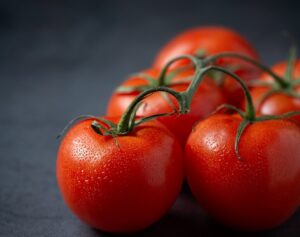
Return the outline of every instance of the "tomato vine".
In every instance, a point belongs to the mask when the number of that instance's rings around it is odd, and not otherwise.
[[[134,128],[140,124],[159,117],[172,115],[176,113],[181,114],[185,114],[189,112],[192,99],[202,81],[204,80],[205,76],[211,72],[219,72],[229,76],[235,80],[242,87],[246,100],[246,109],[244,111],[230,104],[225,104],[216,109],[218,110],[225,108],[232,110],[238,113],[243,119],[237,131],[235,143],[235,151],[238,159],[241,159],[238,149],[238,145],[243,132],[249,124],[262,121],[269,120],[286,118],[300,114],[300,111],[294,111],[279,115],[272,115],[256,116],[252,98],[247,85],[241,78],[234,73],[222,67],[213,65],[213,64],[217,59],[227,57],[233,57],[241,59],[253,64],[273,77],[276,84],[283,89],[290,88],[295,82],[290,79],[286,80],[276,74],[266,66],[265,66],[251,58],[237,53],[224,52],[204,58],[200,58],[190,55],[182,55],[169,61],[162,70],[157,80],[148,77],[149,87],[138,88],[134,88],[142,91],[129,106],[121,118],[118,124],[116,124],[104,118],[100,118],[102,123],[106,126],[102,125],[95,120],[91,125],[95,132],[101,135],[115,137],[125,135],[131,132]],[[157,114],[146,117],[140,119],[136,119],[136,114],[141,105],[143,100],[155,92],[165,92],[175,97],[179,105],[179,110],[174,111],[171,113],[165,113]],[[183,59],[188,59],[191,63],[195,70],[194,75],[189,86],[186,91],[178,92],[167,87],[171,82],[170,78],[168,78],[168,71],[172,64]],[[70,125],[79,120],[87,118],[94,118],[99,120],[99,117],[95,117],[90,115],[82,116],[78,117],[71,121],[63,131],[64,132]],[[287,78],[291,78],[291,66],[289,66],[287,72]],[[128,91],[128,88],[119,88],[120,91]],[[290,61],[290,64],[294,61],[294,55]],[[297,79],[296,83],[300,83]]]

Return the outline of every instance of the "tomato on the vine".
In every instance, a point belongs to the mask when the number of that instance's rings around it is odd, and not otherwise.
[[[188,114],[179,114],[163,117],[159,117],[158,120],[166,126],[178,139],[183,146],[195,122],[207,116],[211,113],[220,105],[226,102],[222,90],[211,81],[209,79],[202,82],[192,100],[190,111]],[[155,93],[144,100],[144,105],[138,110],[137,115],[143,117],[163,113],[170,113],[178,108],[178,103],[175,98],[169,95],[162,96],[164,95],[161,93]],[[122,92],[116,91],[112,96],[108,104],[107,111],[107,115],[111,117],[123,115],[129,105],[136,97],[141,92],[134,90],[130,92]],[[176,91],[181,92],[186,90],[190,84],[190,80],[184,80],[194,75],[194,70],[190,69],[178,72],[172,79],[168,87]],[[148,81],[137,75],[126,80],[120,87],[131,87],[146,86],[148,85]],[[143,72],[156,80],[159,75],[160,71],[156,69],[151,69]]]
[[[201,57],[226,52],[230,52],[239,53],[259,61],[258,54],[248,41],[240,35],[232,30],[224,27],[216,26],[198,27],[185,31],[178,35],[166,44],[158,54],[154,61],[153,67],[160,69],[170,60],[183,54],[189,54],[196,55],[200,54]],[[225,57],[227,58],[220,58],[216,63],[217,65],[229,68],[239,76],[246,81],[256,79],[260,74],[260,69],[242,60],[235,58]],[[221,86],[222,87],[227,99],[230,104],[239,105],[243,99],[243,93],[239,86],[230,78],[225,78]],[[188,60],[182,60],[173,65],[173,68],[189,64]]]
[[[73,126],[65,136],[58,151],[57,170],[57,177],[59,186],[65,201],[70,208],[81,220],[98,229],[115,233],[134,232],[145,228],[157,221],[171,206],[179,193],[183,179],[182,148],[172,133],[157,121],[146,122],[136,127],[130,133],[115,138],[98,134],[91,126],[95,119],[86,119]],[[101,125],[101,120],[95,120]],[[116,118],[110,121],[116,122]]]
[[[115,233],[130,233],[144,229],[160,219],[172,205],[180,191],[185,173],[192,191],[203,207],[211,216],[225,225],[242,230],[263,230],[275,227],[287,220],[300,205],[300,124],[287,118],[300,115],[299,93],[300,89],[300,61],[295,62],[295,51],[291,50],[291,57],[288,63],[279,64],[273,68],[275,73],[265,66],[256,61],[258,57],[251,45],[242,37],[233,31],[222,27],[203,27],[187,31],[174,38],[158,55],[152,68],[129,78],[113,93],[107,108],[107,117],[98,117],[83,115],[73,119],[69,125],[79,120],[66,134],[62,141],[58,152],[57,167],[57,178],[59,187],[66,203],[75,214],[86,223],[100,230]],[[270,77],[263,73],[260,82],[264,82],[264,86],[254,88],[252,93],[258,114],[256,113],[254,103],[246,83],[260,75],[260,70],[264,70]],[[236,114],[210,114],[217,109],[225,108],[233,110]],[[272,93],[262,100],[257,100],[269,89],[270,84]],[[244,112],[236,106],[242,106],[243,96],[246,100]],[[181,151],[185,144],[185,154]]]
[[[259,121],[251,123],[247,126],[241,136],[238,146],[240,158],[238,160],[235,148],[235,142],[238,128],[242,122],[242,118],[238,115],[217,114],[199,122],[192,132],[187,142],[185,153],[185,166],[188,182],[193,193],[207,212],[214,218],[223,224],[233,228],[245,230],[264,230],[278,226],[290,217],[299,206],[300,198],[300,127],[292,121],[281,119],[277,120]]]
[[[277,115],[285,113],[291,111],[300,111],[300,65],[300,60],[297,60],[293,65],[292,72],[290,80],[287,78],[284,79],[287,84],[287,88],[272,88],[272,86],[262,86],[252,87],[251,94],[258,114],[269,115]],[[279,76],[284,77],[286,73],[287,69],[288,62],[284,61],[273,66],[271,70]],[[260,80],[263,82],[270,82],[275,84],[274,80],[269,74],[265,73],[261,75]],[[300,115],[299,115],[292,118],[300,122]],[[297,80],[299,81],[298,83],[292,84]],[[274,93],[269,94],[273,89]],[[293,96],[293,94],[298,94],[298,96]]]

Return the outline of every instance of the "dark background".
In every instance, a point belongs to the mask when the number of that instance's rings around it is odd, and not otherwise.
[[[281,35],[282,30],[289,31],[299,44],[300,34],[299,5],[291,1],[216,1],[161,1],[74,1],[48,0],[26,1],[0,0],[0,106],[0,236],[104,236],[105,234],[89,228],[70,213],[63,202],[58,190],[55,177],[55,165],[58,142],[55,137],[70,118],[82,114],[104,114],[106,103],[112,91],[128,74],[149,67],[155,54],[164,43],[177,33],[189,27],[208,24],[219,24],[232,27],[250,40],[261,54],[262,58],[266,63],[271,64],[285,58],[291,41]],[[145,236],[244,236],[252,236],[252,234],[233,232],[221,227],[209,219],[189,195],[183,193],[171,211],[160,222],[138,235]],[[300,212],[281,227],[271,232],[261,233],[257,236],[300,236]]]

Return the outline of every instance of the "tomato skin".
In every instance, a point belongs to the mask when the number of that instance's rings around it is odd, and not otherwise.
[[[274,228],[289,218],[298,208],[300,199],[300,126],[288,120],[276,120],[253,123],[247,127],[242,136],[239,145],[239,152],[242,160],[238,160],[234,150],[234,143],[237,129],[242,120],[238,115],[217,114],[205,119],[196,126],[188,139],[185,151],[185,167],[188,182],[193,193],[202,206],[210,215],[221,223],[235,229],[256,231]]]
[[[145,228],[157,221],[171,206],[179,193],[183,179],[182,150],[178,142],[166,128],[157,121],[148,122],[136,127],[132,134],[117,137],[120,148],[116,145],[114,138],[105,137],[95,133],[91,127],[92,120],[88,119],[77,124],[71,128],[64,138],[58,151],[57,170],[57,178],[60,189],[65,201],[71,210],[82,220],[93,227],[104,231],[118,233],[134,232]]]
[[[280,76],[283,76],[287,68],[288,61],[283,61],[274,65],[271,69],[272,71]],[[295,63],[293,72],[292,77],[295,78],[299,78],[300,76],[300,61],[298,58]],[[260,78],[261,80],[268,81],[273,81],[274,79],[268,74],[267,73],[263,73]]]
[[[256,109],[257,113],[261,115],[277,115],[293,111],[300,111],[300,99],[289,96],[283,93],[277,93],[270,96],[265,100],[261,103],[261,97],[271,89],[268,87],[258,86],[260,87],[255,87],[251,89],[251,93]],[[286,70],[287,65],[286,61],[276,64],[270,69],[280,76],[283,76]],[[296,60],[295,67],[293,71],[293,78],[300,78],[300,60]],[[269,74],[265,73],[260,77],[260,80],[265,81],[273,81],[273,78]],[[296,121],[300,122],[300,116],[295,116],[292,118]],[[296,92],[300,93],[300,86],[297,86],[295,89]]]
[[[258,60],[259,57],[257,53],[247,41],[241,36],[239,34],[228,28],[219,26],[208,26],[206,27],[198,27],[187,30],[183,32],[176,36],[164,46],[158,54],[154,61],[153,67],[161,69],[168,61],[183,54],[190,54],[195,55],[198,51],[202,49],[205,51],[205,55],[211,55],[224,52],[235,52],[243,54]],[[225,64],[235,64],[237,63],[250,66],[249,64],[244,61],[238,59],[232,58],[224,58],[220,60],[220,63]],[[189,63],[187,60],[181,60],[180,63],[182,65]]]
[[[160,69],[170,60],[183,54],[190,54],[195,55],[201,49],[205,50],[205,56],[226,52],[233,52],[243,54],[256,60],[259,61],[259,55],[247,40],[240,35],[229,28],[218,26],[208,26],[206,27],[197,27],[183,32],[175,37],[164,46],[158,54],[154,61],[153,67]],[[225,57],[227,58],[222,58],[217,61],[217,65],[225,67],[228,66],[238,66],[239,68],[234,71],[236,74],[246,81],[257,79],[260,74],[260,70],[256,67],[240,59]],[[243,93],[239,85],[231,78],[227,77],[223,86],[224,92],[229,103],[239,106],[243,99]],[[179,66],[185,65],[190,62],[187,60],[181,60],[174,64],[173,68]]]
[[[186,140],[195,122],[207,116],[215,110],[220,105],[225,103],[226,101],[220,88],[215,85],[212,81],[208,80],[202,82],[192,100],[190,112],[184,115],[174,115],[166,117],[161,117],[157,119],[162,123],[175,135],[182,145],[185,145]],[[142,117],[156,114],[173,112],[173,109],[160,93],[155,93],[144,100],[145,106],[142,106],[138,111],[137,115]],[[107,111],[107,115],[110,117],[121,116],[126,110],[126,109],[139,93],[135,92],[128,94],[115,92],[112,96],[108,104]],[[135,85],[146,85],[146,81],[140,78],[130,78],[123,83],[122,86]],[[171,81],[175,82],[185,77],[193,75],[193,70],[181,72],[176,78]],[[184,83],[184,84],[173,86],[169,86],[169,88],[179,91],[185,91],[188,87],[189,83]],[[159,70],[151,69],[149,74],[155,77],[159,76]],[[172,96],[168,96],[173,103],[178,107],[178,103]]]
[[[118,117],[122,116],[128,107],[131,103],[141,92],[135,91],[134,91],[130,93],[114,92],[111,97],[108,103],[107,107],[107,111],[106,113],[108,117]],[[132,76],[125,80],[121,85],[122,86],[142,86],[147,85],[148,82],[144,79],[140,77],[136,76]],[[159,70],[153,69],[148,69],[141,72],[143,73],[154,78],[155,78],[160,74]],[[138,115],[141,116],[140,112]]]

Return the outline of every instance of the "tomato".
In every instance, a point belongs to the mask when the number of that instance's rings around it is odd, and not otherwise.
[[[88,119],[78,123],[70,129],[64,138],[58,151],[57,168],[57,180],[64,199],[71,210],[82,220],[93,227],[105,231],[118,233],[138,231],[147,227],[157,221],[173,204],[180,190],[183,179],[182,149],[175,137],[162,125],[156,121],[147,122],[137,127],[127,135],[117,137],[118,146],[114,138],[97,134],[91,127],[92,120]]]
[[[278,92],[274,94],[269,96],[262,101],[263,95],[272,89],[266,86],[260,86],[258,87],[254,87],[251,92],[256,108],[258,114],[269,115],[273,115],[273,114],[277,115],[285,113],[292,111],[300,111],[300,98],[296,98],[288,95],[284,93]],[[287,62],[285,61],[280,63],[279,63],[272,67],[271,70],[280,76],[284,76],[285,72],[287,68]],[[293,79],[296,79],[300,77],[300,60],[297,60],[294,66],[293,75]],[[260,80],[270,82],[274,82],[272,77],[269,74],[265,73],[261,76]],[[300,85],[294,87],[293,91],[300,94]],[[296,116],[292,118],[300,122],[300,116]]]
[[[188,114],[180,115],[174,115],[166,117],[161,117],[157,119],[166,126],[178,139],[183,146],[195,122],[207,116],[211,113],[220,105],[226,102],[221,89],[215,85],[212,81],[207,80],[202,82],[193,98],[190,111]],[[163,97],[161,93],[155,93],[144,100],[144,105],[138,111],[137,115],[142,117],[156,114],[173,112],[173,109],[169,102]],[[135,91],[131,93],[114,92],[108,104],[107,111],[107,115],[111,117],[122,115],[130,104],[140,92]],[[125,81],[121,86],[136,86],[147,85],[147,80],[137,77],[132,77]],[[193,70],[186,70],[179,73],[171,82],[178,82],[184,78],[193,76]],[[179,84],[169,86],[170,88],[181,92],[186,90],[189,86],[189,82],[184,82]],[[144,72],[155,78],[159,75],[159,70],[155,69],[151,69]],[[168,95],[169,100],[178,108],[178,104],[176,99]]]
[[[224,52],[233,52],[245,55],[254,59],[259,60],[259,57],[257,53],[247,40],[237,33],[228,28],[217,26],[211,26],[209,27],[197,27],[183,32],[175,37],[164,46],[158,54],[154,61],[153,67],[161,69],[168,61],[183,54],[196,54],[203,49],[205,56],[207,56]],[[217,65],[231,68],[235,68],[234,72],[239,76],[246,81],[256,79],[260,74],[260,70],[256,67],[240,59],[225,57],[227,58],[222,58],[217,61]],[[243,99],[243,93],[239,86],[231,78],[227,77],[226,78],[223,85],[223,89],[226,94],[228,102],[235,105],[240,105]],[[185,65],[189,63],[187,60],[181,60],[173,67]]]
[[[236,115],[216,114],[198,123],[188,139],[185,151],[185,167],[188,182],[193,193],[206,211],[214,218],[223,224],[233,228],[252,231],[269,229],[278,226],[290,217],[298,209],[300,198],[300,126],[288,120],[272,120],[252,123],[243,131],[239,145],[239,153],[242,159],[238,160],[234,147],[237,129],[242,120],[240,116]]]

